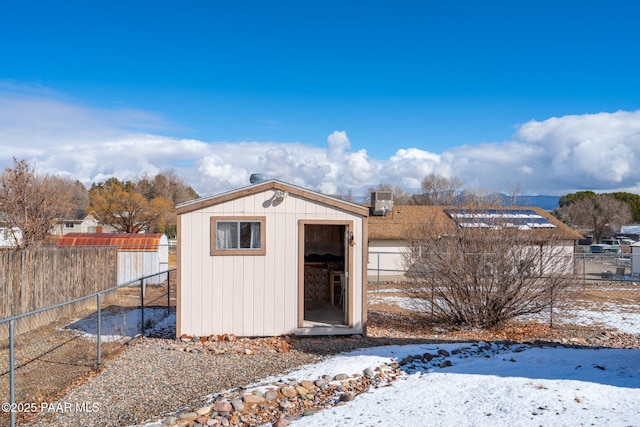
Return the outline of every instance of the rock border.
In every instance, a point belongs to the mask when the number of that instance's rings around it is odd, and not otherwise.
[[[314,380],[282,380],[251,390],[236,390],[215,395],[204,406],[186,408],[174,414],[164,416],[143,425],[147,427],[208,427],[219,426],[284,427],[289,425],[291,421],[306,416],[313,415],[324,409],[345,404],[372,387],[376,388],[385,386],[405,375],[399,368],[398,363],[377,366],[375,369],[367,368],[360,374],[349,375],[344,373],[333,376],[324,375]]]

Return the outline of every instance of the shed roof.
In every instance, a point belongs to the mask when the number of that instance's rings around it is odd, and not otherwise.
[[[122,251],[157,251],[162,242],[163,234],[118,233],[69,233],[59,238],[57,246],[115,246]]]
[[[180,204],[176,206],[176,211],[178,215],[186,213],[251,195],[270,190],[280,190],[299,197],[311,200],[365,217],[369,215],[369,208],[360,205],[342,200],[293,185],[276,180],[271,180],[216,195],[197,199]]]
[[[523,212],[532,211],[539,215],[553,225],[558,237],[563,240],[578,240],[584,238],[581,234],[560,221],[548,212],[538,207],[523,206],[493,207],[463,207],[441,206],[407,205],[397,205],[385,216],[370,216],[369,221],[369,240],[406,240],[411,229],[416,225],[428,221],[439,226],[444,230],[455,225],[454,220],[448,215],[447,211],[459,210],[461,212],[469,212],[486,210],[499,211],[519,211]],[[536,229],[527,231],[535,233]]]

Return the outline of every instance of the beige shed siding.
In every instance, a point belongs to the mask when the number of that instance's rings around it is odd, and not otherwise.
[[[180,261],[181,303],[179,325],[181,334],[198,335],[233,333],[239,336],[266,336],[287,333],[328,333],[320,330],[315,332],[297,329],[298,307],[298,223],[300,219],[339,220],[353,220],[355,236],[362,236],[363,220],[361,216],[291,194],[280,203],[274,203],[272,197],[273,191],[269,190],[199,209],[180,215],[181,247]],[[210,216],[266,216],[266,256],[209,256]],[[353,248],[355,261],[351,272],[353,283],[362,283],[362,248],[357,245]],[[362,293],[356,291],[351,306],[354,317],[358,322],[352,332],[362,332]]]

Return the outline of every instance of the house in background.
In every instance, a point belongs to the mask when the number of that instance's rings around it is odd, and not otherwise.
[[[168,240],[166,235],[160,234],[97,233],[68,233],[56,239],[58,247],[115,246],[117,249],[117,285],[129,282],[144,276],[151,275],[168,270]],[[158,275],[145,280],[149,284],[158,284],[166,280],[166,275]]]
[[[388,277],[398,276],[398,279],[405,274],[407,268],[404,254],[409,253],[408,239],[412,230],[419,224],[427,222],[443,227],[452,226],[482,226],[483,217],[488,218],[500,215],[525,232],[535,233],[541,230],[553,230],[556,241],[552,252],[554,256],[566,255],[567,262],[573,262],[576,244],[583,236],[541,208],[518,206],[484,208],[480,207],[469,208],[450,206],[398,205],[390,204],[390,208],[383,210],[372,208],[372,214],[369,219],[369,254],[368,273],[372,278],[379,274]]]
[[[70,233],[112,233],[117,231],[115,228],[109,225],[102,224],[95,212],[91,211],[87,213],[85,210],[76,210],[60,220],[54,226],[50,234],[59,235],[64,235]]]
[[[617,237],[626,237],[631,239],[637,242],[640,240],[640,224],[631,224],[622,226],[618,234],[617,232]]]
[[[22,235],[20,228],[0,225],[0,249],[5,248],[14,248],[17,246],[16,242],[16,238],[20,240]]]
[[[314,335],[355,334],[365,333],[366,317],[366,300],[367,208],[275,180],[269,180],[215,196],[198,199],[178,205],[178,259],[177,334],[205,336],[232,333],[238,336],[271,336],[283,334]]]
[[[16,239],[21,240],[22,238],[22,234],[21,230],[17,227],[11,227],[5,213],[0,212],[0,249],[15,248],[17,245]]]

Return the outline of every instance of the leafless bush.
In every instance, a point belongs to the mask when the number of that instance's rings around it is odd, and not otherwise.
[[[404,261],[410,281],[406,289],[407,295],[421,302],[422,309],[436,319],[460,325],[485,328],[498,326],[515,317],[538,313],[550,307],[560,299],[566,290],[576,282],[573,270],[573,245],[559,240],[553,227],[524,227],[498,215],[489,223],[485,220],[483,226],[462,226],[453,221],[430,219],[414,227],[409,236],[410,248],[405,254]]]

